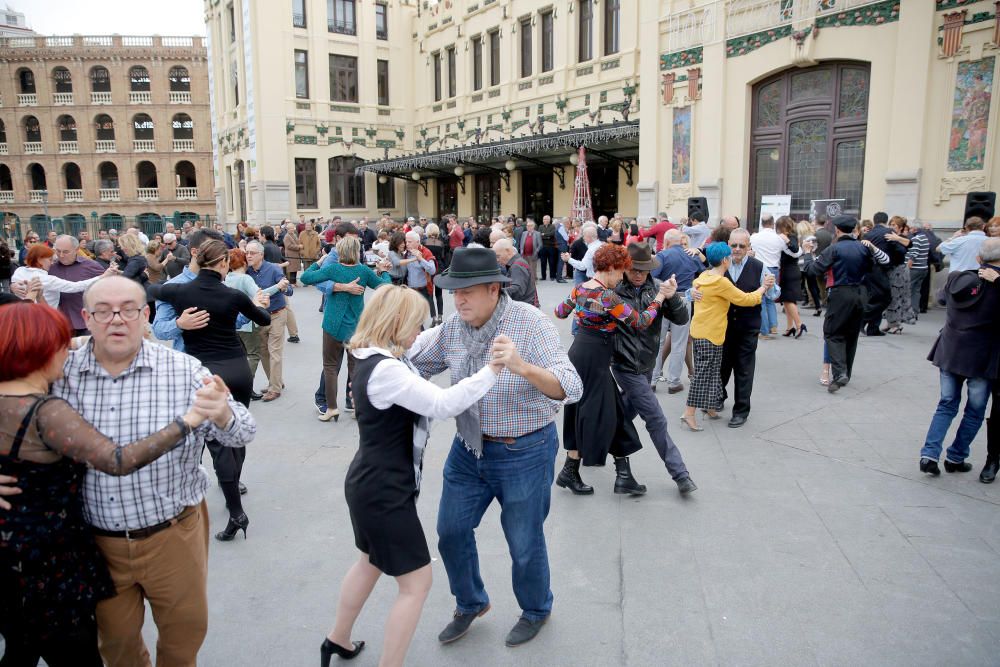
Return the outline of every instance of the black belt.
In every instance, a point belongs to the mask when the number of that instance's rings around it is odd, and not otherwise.
[[[114,531],[106,530],[95,527],[92,528],[94,534],[101,537],[123,538],[135,540],[145,539],[174,525],[193,514],[198,507],[193,506],[189,506],[174,518],[165,521],[148,527],[123,531]]]

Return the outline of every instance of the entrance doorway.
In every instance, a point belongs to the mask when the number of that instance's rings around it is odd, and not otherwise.
[[[618,209],[618,176],[620,169],[617,164],[605,163],[592,163],[588,160],[587,167],[591,193],[591,201],[595,222],[602,214],[610,219]]]
[[[445,215],[453,214],[457,214],[458,184],[458,178],[451,178],[437,177],[437,220],[442,221]]]
[[[499,175],[494,173],[482,173],[474,175],[475,183],[476,208],[475,213],[477,221],[481,224],[489,224],[492,218],[500,215],[501,188],[501,180]]]
[[[754,86],[753,99],[748,212],[748,226],[755,228],[759,219],[761,196],[791,194],[791,216],[796,220],[808,218],[812,199],[844,199],[843,211],[858,217],[861,208],[870,75],[870,65],[866,63],[848,61],[826,63],[810,68],[789,70],[764,80]]]
[[[526,218],[531,216],[539,225],[544,215],[553,215],[553,171],[546,169],[536,169],[521,171],[522,197],[521,215]]]

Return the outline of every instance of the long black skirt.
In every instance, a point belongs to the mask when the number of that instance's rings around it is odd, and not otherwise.
[[[607,334],[580,327],[567,355],[581,377],[584,391],[579,402],[565,406],[563,436],[565,449],[578,451],[584,466],[604,466],[609,453],[616,458],[628,456],[640,450],[642,446],[632,421],[626,418],[622,396],[611,373],[610,368],[615,334]]]

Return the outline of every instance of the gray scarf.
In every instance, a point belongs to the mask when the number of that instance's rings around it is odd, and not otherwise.
[[[461,320],[459,329],[462,343],[467,350],[456,380],[460,381],[478,372],[482,367],[481,359],[485,358],[492,344],[510,300],[505,293],[501,292],[497,306],[489,320],[477,329]],[[457,429],[467,448],[479,459],[482,455],[483,446],[478,401],[456,417]]]

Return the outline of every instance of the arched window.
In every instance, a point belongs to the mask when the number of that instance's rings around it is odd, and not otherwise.
[[[175,66],[169,70],[169,84],[171,92],[190,92],[190,77],[188,71],[185,67]]]
[[[119,229],[123,226],[124,220],[122,215],[115,213],[107,213],[100,216],[99,222],[101,230]]]
[[[67,190],[82,190],[82,178],[80,168],[76,163],[68,162],[63,167],[63,172],[65,188]]]
[[[53,70],[54,92],[59,93],[73,93],[72,82],[72,76],[68,69],[64,67],[58,67]]]
[[[108,114],[100,114],[95,118],[96,139],[99,141],[115,141],[115,128],[113,119]]]
[[[28,174],[31,190],[47,190],[45,168],[36,162],[28,166]]]
[[[156,167],[150,161],[142,161],[137,166],[137,188],[157,188],[158,186]]]
[[[137,114],[133,119],[134,139],[139,140],[154,140],[154,122],[148,114]]]
[[[4,164],[0,164],[0,191],[13,191],[13,186],[11,173],[8,166]]]
[[[92,68],[90,73],[91,87],[91,92],[111,92],[111,81],[109,72],[104,66],[97,66]]]
[[[174,116],[172,122],[173,140],[189,139],[193,139],[193,121],[189,115],[181,113]]]
[[[193,164],[188,161],[182,161],[177,163],[175,170],[176,185],[180,188],[197,188],[196,170]]]
[[[142,66],[134,66],[129,70],[130,88],[130,92],[148,92],[150,89],[150,80],[148,70]]]
[[[33,72],[29,69],[23,68],[17,71],[17,77],[19,89],[19,93],[24,94],[36,94],[36,87]]]
[[[363,164],[363,160],[350,156],[329,158],[328,163],[329,181],[331,208],[365,208],[365,174],[355,175],[355,168]]]
[[[61,115],[57,121],[57,126],[59,133],[59,141],[77,141],[77,129],[75,120],[72,116],[66,115]]]
[[[115,164],[111,162],[103,162],[99,166],[100,189],[115,189],[119,188],[118,170]]]
[[[24,120],[25,141],[30,143],[33,142],[42,142],[39,120],[33,116],[27,116]]]

